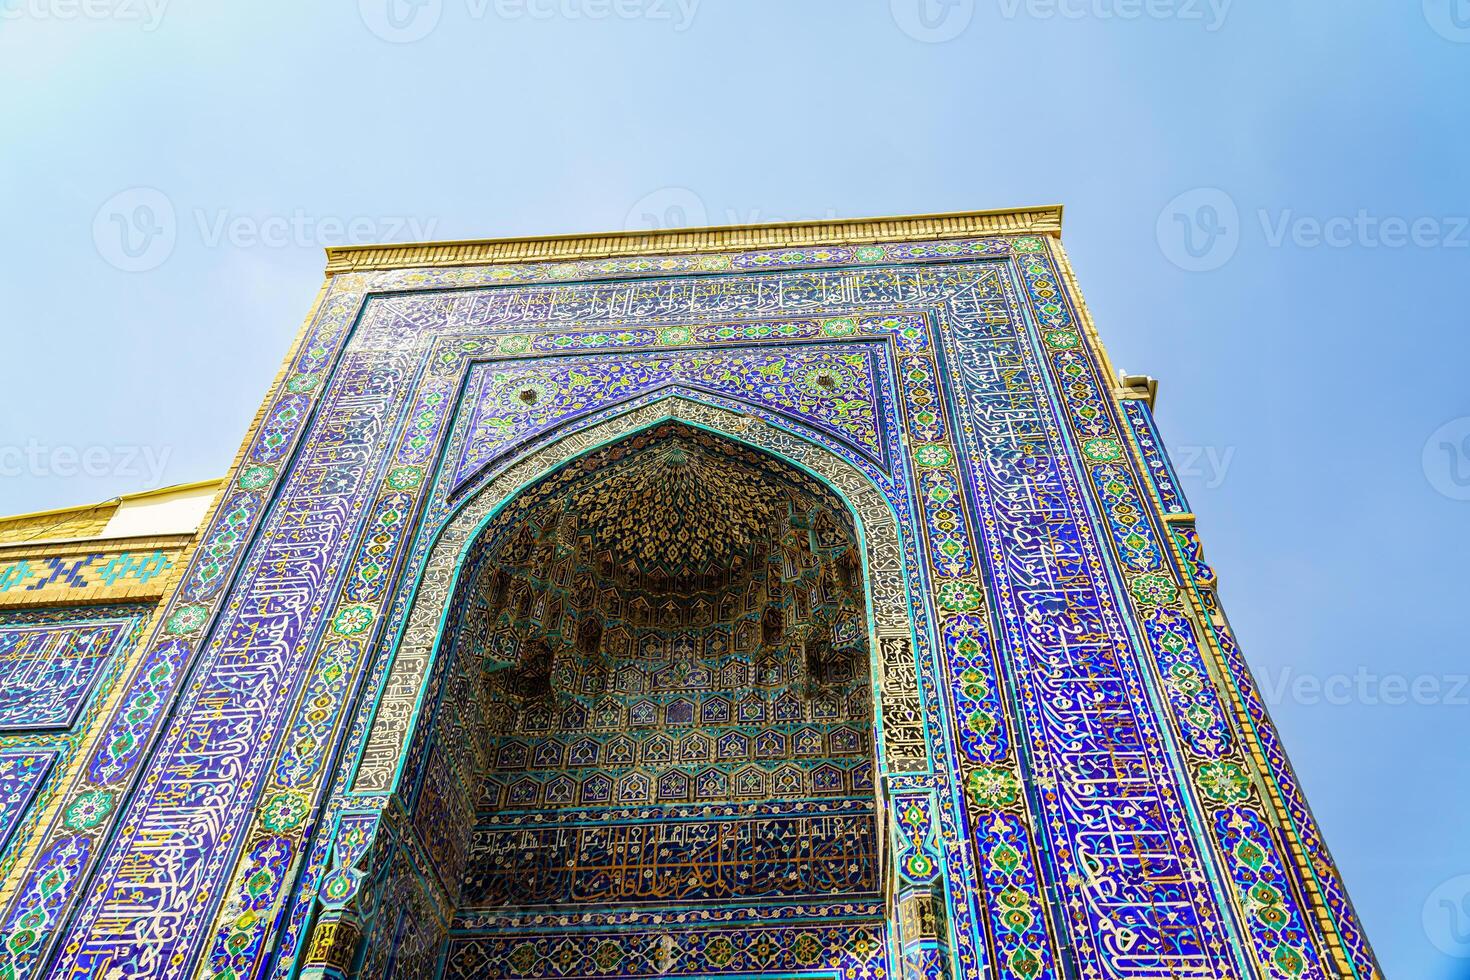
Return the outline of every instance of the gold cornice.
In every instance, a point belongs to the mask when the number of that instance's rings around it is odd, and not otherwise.
[[[95,537],[60,539],[44,539],[0,542],[0,561],[9,561],[21,557],[51,557],[102,552],[109,554],[130,551],[153,550],[181,550],[193,540],[194,532],[179,533],[157,533],[112,537]]]
[[[1000,234],[1030,234],[1061,235],[1062,205],[861,219],[719,226],[661,231],[637,231],[388,245],[341,246],[326,249],[328,275],[360,271],[593,259],[623,256],[702,253],[753,249],[958,238]]]

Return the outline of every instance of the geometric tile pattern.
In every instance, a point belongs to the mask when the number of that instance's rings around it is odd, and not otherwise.
[[[0,612],[0,772],[0,879],[16,880],[13,871],[29,852],[38,871],[15,902],[8,904],[0,931],[0,976],[25,976],[37,967],[69,893],[92,850],[91,840],[115,810],[115,799],[105,791],[80,793],[46,824],[42,817],[78,769],[79,745],[96,731],[101,705],[128,664],[131,644],[135,641],[148,607],[133,605],[73,606],[40,610]]]
[[[444,976],[456,978],[488,977],[531,978],[550,976],[635,978],[675,976],[839,976],[863,980],[888,976],[881,941],[883,920],[870,912],[866,919],[851,917],[841,922],[816,920],[753,925],[740,930],[684,928],[650,931],[631,928],[602,932],[587,930],[577,940],[532,934],[485,940],[456,940],[451,943]]]
[[[457,475],[460,481],[515,442],[546,431],[593,406],[623,401],[648,391],[674,384],[738,397],[801,417],[881,458],[880,433],[876,423],[876,387],[872,382],[872,354],[859,346],[826,345],[817,351],[799,346],[766,350],[687,351],[674,355],[637,354],[623,359],[615,371],[587,370],[585,360],[561,357],[547,370],[547,364],[506,362],[476,373],[470,393],[472,437],[467,441]],[[670,343],[688,342],[690,331],[675,326],[664,331],[663,339]]]
[[[851,525],[836,499],[793,469],[785,475],[724,439],[669,423],[614,458],[582,466],[587,475],[542,494],[482,557],[466,604],[455,656],[476,658],[496,670],[480,694],[489,734],[459,909],[633,903],[650,909],[674,903],[875,896],[878,885],[869,654]],[[758,500],[762,519],[740,533],[724,525]]]
[[[135,621],[130,618],[109,618],[57,623],[0,623],[0,672],[5,677],[0,689],[0,732],[70,728],[102,667],[113,657],[119,645],[125,642]]]
[[[0,563],[0,594],[16,591],[42,591],[91,589],[100,585],[108,587],[148,584],[170,570],[177,555],[168,552],[156,550],[149,552],[99,552],[68,558],[29,558]]]
[[[19,748],[0,748],[0,854],[4,851],[54,761],[55,751],[38,751]]]

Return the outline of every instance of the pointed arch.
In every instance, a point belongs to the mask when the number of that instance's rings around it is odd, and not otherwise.
[[[461,898],[475,801],[464,795],[464,775],[487,764],[486,748],[466,735],[489,721],[473,692],[472,672],[454,645],[481,618],[493,625],[493,618],[458,601],[480,583],[494,591],[493,573],[480,579],[475,550],[534,510],[540,487],[568,465],[673,421],[770,458],[819,484],[851,522],[850,554],[865,587],[870,684],[861,691],[877,737],[864,780],[882,811],[885,774],[932,772],[925,735],[901,530],[891,501],[863,470],[815,438],[681,393],[617,410],[575,432],[525,448],[521,456],[462,500],[431,544],[422,574],[409,602],[406,624],[375,707],[346,803],[351,820],[363,822],[365,837],[332,877],[353,882],[336,897],[324,897],[324,912],[312,925],[312,956],[323,962],[358,963],[364,976],[382,975],[389,967],[381,958],[391,946],[395,961],[429,963],[446,940]],[[748,766],[731,774],[729,792],[754,798],[765,792],[767,776]],[[492,652],[490,660],[514,670],[527,658],[523,651],[501,650],[491,628],[479,638]],[[840,792],[840,778],[813,770],[813,793]],[[637,796],[640,787],[607,784],[604,802]],[[879,843],[876,884],[881,895],[892,872]],[[691,773],[689,791],[699,793],[710,772]],[[598,794],[584,782],[580,799],[596,804]],[[507,788],[509,802],[516,802],[518,783]],[[391,941],[395,928],[410,931]]]
[[[855,465],[815,441],[751,416],[675,393],[626,411],[531,449],[461,503],[433,543],[408,614],[407,624],[387,676],[351,788],[354,796],[397,792],[412,741],[424,725],[424,707],[444,637],[444,626],[471,547],[497,516],[524,491],[567,463],[606,445],[670,420],[701,428],[772,456],[820,481],[845,503],[855,524],[864,565],[869,607],[869,628],[877,655],[873,669],[881,767],[886,772],[928,770],[929,762],[921,725],[918,675],[911,642],[912,634],[898,526],[892,505],[877,486]]]

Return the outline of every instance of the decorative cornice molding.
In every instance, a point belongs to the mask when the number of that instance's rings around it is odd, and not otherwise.
[[[9,561],[21,558],[42,558],[99,554],[110,554],[128,551],[170,550],[181,551],[193,540],[194,533],[152,534],[111,537],[94,537],[0,542],[0,561]]]
[[[753,249],[949,239],[1001,234],[1030,234],[1061,235],[1062,205],[862,219],[723,226],[662,231],[639,231],[391,245],[340,246],[326,249],[328,275],[359,271],[595,259],[623,256],[702,253]]]

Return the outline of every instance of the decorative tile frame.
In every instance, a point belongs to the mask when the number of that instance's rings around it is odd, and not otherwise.
[[[117,797],[105,791],[85,792],[63,802],[62,782],[76,773],[84,742],[93,734],[132,663],[149,607],[136,604],[0,610],[0,642],[8,656],[0,675],[7,724],[0,731],[0,878],[6,886],[0,897],[8,905],[13,898],[25,855],[41,851],[42,874],[29,879],[30,892],[12,907],[24,906],[27,912],[11,916],[0,951],[0,976],[19,974],[34,967],[57,920],[57,895],[74,886],[77,867],[69,858],[86,852],[87,844],[76,840],[88,837],[111,816],[117,805]]]
[[[447,611],[471,552],[499,514],[568,461],[673,420],[719,434],[765,452],[827,484],[856,514],[865,553],[872,612],[871,630],[880,642],[906,653],[909,648],[908,601],[900,584],[905,580],[894,511],[862,471],[819,446],[777,428],[760,416],[694,400],[689,392],[676,389],[588,416],[579,430],[548,441],[482,483],[472,494],[458,499],[458,510],[433,540],[396,652],[377,697],[364,701],[373,719],[349,791],[340,797],[342,804],[360,809],[381,800],[383,820],[401,798],[404,811],[415,811],[407,797],[423,777],[431,730],[446,723],[438,717],[439,693],[450,686],[442,623],[457,621]],[[913,657],[890,657],[875,665],[880,721],[880,770],[923,773],[930,769]],[[411,829],[405,828],[394,836],[412,840],[413,866],[399,869],[393,889],[397,903],[409,900],[402,890],[412,891],[412,901],[429,908],[438,904],[433,895],[416,891],[414,883],[435,878],[433,862],[425,859]],[[352,883],[336,892],[337,906],[357,897],[358,886],[369,874],[357,868]],[[324,880],[324,889],[332,886],[351,866],[341,866]],[[375,858],[361,849],[357,861],[370,864]],[[661,920],[648,915],[643,924],[652,927]],[[438,914],[446,923],[453,909],[442,909]],[[337,919],[326,917],[333,932]]]
[[[1063,975],[1378,977],[1378,969],[1212,594],[1198,585],[1198,549],[1170,518],[1118,398],[1057,241],[1030,234],[888,242],[862,240],[791,248],[633,257],[344,273],[332,277],[250,437],[129,696],[180,701],[151,758],[140,753],[163,717],[122,706],[73,796],[142,779],[105,849],[77,841],[41,860],[74,869],[49,905],[77,907],[54,970],[134,976],[289,974],[299,967],[318,889],[352,876],[369,845],[342,842],[343,820],[387,806],[387,821],[361,836],[398,834],[386,795],[353,796],[345,780],[369,727],[424,550],[418,543],[438,530],[425,490],[450,479],[442,462],[471,360],[553,350],[626,351],[870,336],[888,343],[907,510],[900,524],[912,634],[878,638],[884,663],[914,664],[932,772],[893,772],[889,795],[933,794],[957,975],[1043,977]],[[7,912],[7,930],[34,900],[32,886]],[[837,457],[845,451],[810,431],[800,437]],[[850,458],[878,486],[888,475]],[[467,245],[427,256],[457,262]],[[919,953],[900,968],[928,969]]]
[[[3,852],[20,826],[32,802],[40,790],[54,763],[57,750],[50,748],[37,749],[21,746],[0,747],[0,852]]]
[[[0,621],[0,675],[5,678],[0,690],[0,735],[26,731],[38,732],[70,730],[73,726],[103,675],[130,639],[137,617],[110,615],[101,609],[94,612],[74,609],[72,617],[15,617]]]

